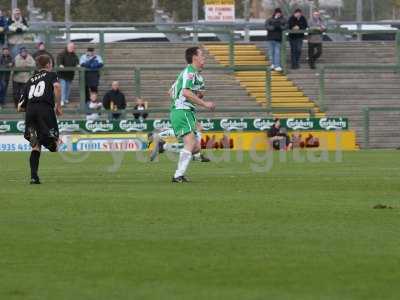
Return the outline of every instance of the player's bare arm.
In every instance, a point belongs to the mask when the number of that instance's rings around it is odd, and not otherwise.
[[[184,97],[194,104],[199,105],[205,108],[210,110],[214,110],[215,109],[215,105],[213,102],[209,101],[205,101],[203,100],[195,94],[189,89],[183,89],[183,93],[182,91]]]
[[[24,101],[26,100],[23,100],[19,102],[17,108],[17,112],[25,112],[25,106],[23,105],[25,105]]]
[[[55,111],[58,116],[60,116],[63,114],[61,104],[61,84],[58,82],[57,82],[53,84],[54,88],[55,103],[56,103],[55,107]]]

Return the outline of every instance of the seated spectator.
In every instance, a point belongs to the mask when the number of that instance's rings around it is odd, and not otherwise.
[[[103,98],[103,106],[106,110],[110,110],[111,112],[115,112],[117,111],[126,109],[126,100],[125,96],[120,90],[119,82],[115,80],[112,84],[111,90],[106,93]],[[118,119],[121,117],[121,113],[113,113],[112,116],[113,119]]]
[[[25,18],[23,17],[19,8],[15,8],[13,12],[12,16],[8,21],[8,42],[9,46],[12,50],[12,56],[15,57],[19,54],[21,48],[23,43],[25,42],[24,38],[24,33],[29,30],[29,27],[27,22]]]
[[[7,93],[11,71],[0,71],[0,108],[1,110],[4,104],[5,104],[5,100]],[[7,47],[3,47],[2,51],[2,55],[0,57],[0,68],[4,68],[9,69],[13,66],[13,60],[9,50]]]
[[[15,107],[17,108],[20,97],[24,90],[25,85],[27,81],[28,81],[30,77],[32,72],[26,71],[14,71],[13,76],[13,94]],[[20,48],[20,53],[15,58],[14,66],[17,68],[35,67],[36,63],[32,56],[28,52],[28,50],[24,47]]]
[[[285,128],[281,128],[280,120],[275,118],[274,123],[274,124],[268,132],[267,134],[269,138],[270,144],[274,150],[291,150],[292,148],[292,143],[287,133],[287,129]]]
[[[98,120],[100,117],[100,111],[102,107],[102,103],[98,102],[97,95],[98,94],[92,94],[91,96],[91,100],[88,104],[88,107],[89,111],[86,117],[86,119],[91,121]]]
[[[52,64],[52,66],[55,66],[55,64],[53,56],[46,50],[44,42],[39,42],[37,46],[37,48],[38,50],[32,55],[35,60],[36,60],[37,57],[41,55],[46,55],[50,57]]]
[[[148,104],[147,102],[140,98],[138,98],[137,101],[136,105],[134,106],[134,110],[143,111],[147,110],[148,108]],[[148,113],[144,112],[134,112],[133,114],[135,119],[138,120],[143,120],[147,118],[148,117]]]
[[[82,55],[80,59],[80,65],[86,69],[85,75],[86,93],[86,102],[89,102],[93,93],[97,95],[100,78],[100,74],[99,70],[103,67],[103,61],[102,56],[96,55],[94,47],[89,47],[86,54]]]
[[[4,16],[2,10],[0,10],[0,47],[2,47],[4,46],[6,42],[6,38],[5,33],[7,32],[8,28],[8,20],[6,16]]]
[[[79,59],[75,52],[75,44],[70,41],[67,46],[57,57],[57,63],[59,68],[70,67],[75,67],[79,66]],[[72,82],[75,76],[75,71],[59,71],[58,76],[60,81],[62,93],[61,96],[61,105],[63,106],[69,103],[71,91]]]

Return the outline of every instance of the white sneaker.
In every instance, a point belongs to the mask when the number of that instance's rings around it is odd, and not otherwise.
[[[65,105],[65,103],[63,102],[61,102],[61,107],[64,107]]]
[[[272,64],[270,67],[271,70],[274,70],[275,68],[274,64],[273,66]]]
[[[282,68],[280,67],[276,67],[274,70],[278,72],[282,72]]]

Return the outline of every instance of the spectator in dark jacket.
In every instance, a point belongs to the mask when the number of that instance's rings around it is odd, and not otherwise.
[[[99,70],[103,67],[103,60],[100,55],[96,55],[95,50],[92,46],[87,49],[87,54],[82,55],[80,59],[80,65],[86,69],[85,75],[86,91],[86,102],[90,101],[92,94],[98,94],[98,87],[100,79],[100,74]]]
[[[269,53],[269,57],[271,65],[271,69],[279,72],[283,70],[282,69],[280,60],[281,46],[282,38],[282,34],[287,28],[287,21],[282,12],[280,8],[276,8],[271,18],[266,21],[265,27],[268,32],[267,37]]]
[[[291,65],[292,69],[298,69],[300,66],[300,59],[302,51],[304,35],[303,33],[290,33],[289,38],[291,49]],[[306,30],[308,26],[306,18],[303,15],[301,9],[296,9],[291,17],[290,17],[288,22],[289,26],[289,30],[294,31],[302,31]]]
[[[134,110],[143,111],[147,110],[148,108],[148,104],[143,99],[139,98],[138,97],[136,105],[134,106]],[[136,112],[133,114],[135,119],[138,119],[143,120],[147,118],[148,117],[148,113],[144,112]]]
[[[57,64],[61,69],[65,67],[75,67],[79,66],[79,59],[75,52],[75,43],[69,42],[66,47],[57,57]],[[75,76],[75,71],[59,71],[58,76],[60,81],[62,93],[61,96],[61,105],[63,106],[69,103],[71,91],[72,82]]]
[[[25,32],[29,30],[28,24],[25,18],[23,17],[19,8],[15,8],[12,17],[8,21],[8,42],[9,46],[12,50],[12,55],[14,58],[20,53],[20,49],[25,41]]]
[[[1,109],[5,102],[5,100],[7,93],[11,71],[0,71],[0,109]],[[2,54],[0,57],[0,68],[4,68],[8,69],[12,67],[13,65],[13,60],[9,50],[7,46],[2,49]]]
[[[54,58],[53,57],[46,49],[44,42],[40,42],[37,44],[37,48],[38,50],[32,55],[35,60],[36,60],[37,57],[41,55],[46,55],[50,57],[52,64],[52,66],[55,66]]]
[[[103,98],[103,106],[106,110],[110,110],[111,112],[126,109],[126,101],[125,96],[120,90],[119,82],[115,80],[112,84],[112,86],[111,90],[106,93]],[[113,119],[119,119],[121,115],[120,113],[113,113],[112,116]]]
[[[4,16],[2,10],[0,10],[0,46],[2,46],[4,45],[6,41],[5,40],[5,33],[8,29],[8,20],[6,16]]]

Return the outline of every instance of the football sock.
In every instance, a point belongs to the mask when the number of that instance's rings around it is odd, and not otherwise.
[[[41,153],[41,152],[36,150],[32,150],[30,158],[31,177],[33,179],[38,178],[38,174],[37,174],[39,166],[39,161]]]
[[[177,178],[184,175],[187,169],[192,158],[192,153],[189,151],[185,149],[182,149],[180,153],[179,161],[178,164],[178,168],[175,173],[175,176],[173,177]]]

